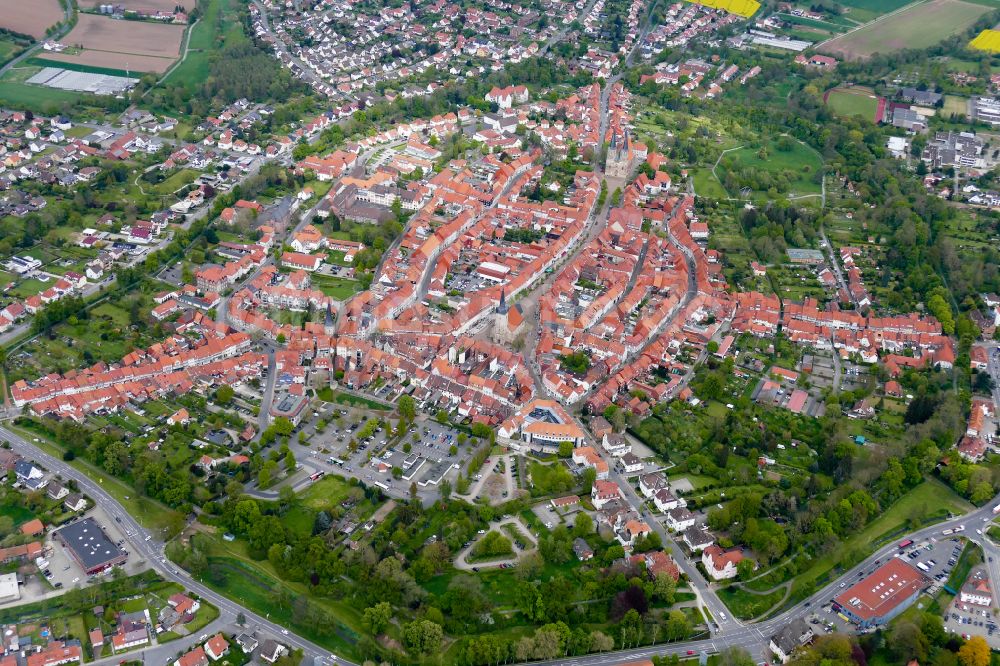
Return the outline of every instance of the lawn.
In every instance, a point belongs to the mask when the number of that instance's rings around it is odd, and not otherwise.
[[[942,110],[942,114],[946,116],[953,114],[966,115],[968,110],[968,102],[966,98],[952,95],[946,95],[944,98],[944,102]]]
[[[880,15],[894,11],[911,3],[914,0],[839,0],[839,4],[852,8],[862,9]]]
[[[209,0],[204,6],[202,15],[197,24],[190,28],[187,57],[164,79],[184,83],[195,83],[203,81],[208,78],[210,70],[210,62],[212,54],[223,49],[227,45],[246,39],[239,21],[234,21],[231,13],[230,0]]]
[[[837,114],[843,116],[857,115],[873,122],[878,104],[877,98],[869,91],[865,89],[833,89],[826,95],[826,104]]]
[[[888,20],[869,25],[824,44],[820,50],[831,54],[849,59],[865,59],[876,53],[886,54],[905,49],[920,49],[929,47],[972,26],[979,18],[989,10],[986,6],[958,0],[932,0],[924,3],[916,4],[900,12]],[[873,0],[883,11],[888,2]]]
[[[20,44],[16,41],[6,36],[0,36],[0,64],[5,63],[20,54],[24,50],[24,46]]]
[[[816,174],[822,171],[822,162],[818,154],[806,146],[797,141],[779,144],[775,139],[765,143],[766,155],[760,154],[760,146],[756,147],[748,146],[726,154],[716,170],[719,178],[726,183],[725,170],[727,166],[734,172],[767,172],[775,176],[784,174],[788,177],[789,185],[788,195],[817,194],[821,193],[821,184],[814,179]],[[778,145],[783,145],[788,150],[781,150]]]
[[[355,280],[341,278],[323,275],[314,274],[311,278],[314,286],[328,296],[338,300],[346,300],[361,290],[361,284]]]
[[[310,485],[306,491],[299,497],[298,503],[316,511],[328,509],[339,504],[348,497],[353,486],[342,477],[328,475],[318,481]]]
[[[80,98],[79,93],[26,84],[3,79],[0,83],[0,106],[19,108],[27,108],[41,110],[49,115],[48,110],[57,111],[61,104],[74,102]]]
[[[693,176],[695,191],[699,197],[703,197],[719,199],[726,199],[730,196],[708,168],[704,168],[694,171]]]
[[[379,411],[391,411],[393,408],[385,404],[366,398],[342,392],[337,392],[333,394],[333,402],[355,407],[371,409]]]
[[[758,617],[766,613],[776,605],[784,598],[785,592],[783,588],[771,593],[761,594],[755,594],[733,586],[718,590],[718,595],[737,618],[747,620]]]

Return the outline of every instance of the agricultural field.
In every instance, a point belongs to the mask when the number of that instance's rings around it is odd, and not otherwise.
[[[831,55],[848,59],[867,59],[877,52],[887,53],[909,48],[927,48],[956,33],[968,28],[990,9],[986,6],[960,0],[932,0],[922,4],[916,4],[886,19],[873,23],[848,34],[825,43],[820,50]]]
[[[5,63],[23,52],[26,45],[18,42],[18,41],[5,35],[0,36],[0,64]]]
[[[154,12],[173,12],[176,7],[181,7],[188,11],[195,7],[197,1],[193,0],[117,0],[114,4],[123,6],[127,10]],[[80,7],[88,9],[97,7],[102,3],[95,0],[84,0],[79,3]]]
[[[969,46],[975,50],[984,51],[992,53],[1000,52],[1000,31],[994,30],[983,30],[977,37],[970,42]]]
[[[165,72],[178,57],[185,26],[133,21],[120,21],[105,17],[87,14],[80,14],[76,25],[63,41],[82,50],[77,54],[61,53],[47,55],[47,59],[61,62],[135,72]]]
[[[760,7],[760,3],[755,0],[697,0],[697,3],[705,6],[723,10],[736,15],[748,18],[754,15]]]
[[[860,14],[866,12],[876,16],[892,12],[912,3],[913,0],[839,0],[838,4],[841,5],[846,13],[854,18],[858,18],[855,14]]]
[[[64,15],[59,0],[33,0],[29,2],[24,2],[20,0],[0,0],[0,27],[18,33],[32,36],[38,39],[45,37],[47,29],[62,20]]]
[[[843,116],[859,115],[873,122],[877,122],[876,114],[880,111],[880,99],[868,88],[836,88],[827,92],[824,96],[824,101],[837,114]]]
[[[208,0],[203,8],[201,20],[191,28],[188,43],[189,52],[186,58],[174,68],[164,80],[169,81],[201,81],[209,76],[209,59],[212,53],[222,50],[226,47],[246,39],[241,26],[233,14],[233,10],[230,6],[230,0]],[[217,29],[221,24],[221,31]]]

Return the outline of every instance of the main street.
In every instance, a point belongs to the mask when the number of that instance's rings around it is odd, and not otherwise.
[[[250,627],[257,627],[258,631],[271,634],[280,642],[296,649],[302,649],[304,656],[320,662],[330,663],[333,656],[329,651],[293,633],[264,617],[258,615],[232,600],[214,591],[193,578],[185,571],[178,568],[166,558],[163,534],[147,529],[140,525],[102,485],[63,461],[48,454],[10,429],[0,426],[0,438],[10,443],[12,449],[22,455],[37,462],[51,472],[61,475],[63,479],[73,479],[78,485],[80,490],[101,506],[120,526],[129,545],[130,552],[140,557],[163,578],[179,584],[216,606],[224,623],[233,623],[238,615],[242,613]],[[178,644],[171,643],[170,650],[180,649]],[[341,659],[340,663],[351,664]]]

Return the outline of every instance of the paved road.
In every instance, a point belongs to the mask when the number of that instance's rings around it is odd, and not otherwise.
[[[538,52],[538,56],[543,57],[554,46],[564,39],[566,35],[572,27],[573,22],[570,22],[551,37],[542,47]],[[577,15],[576,21],[582,22],[590,13],[596,3],[596,0],[590,0],[584,9],[580,11]]]
[[[987,351],[988,355],[988,371],[994,381],[993,398],[994,404],[1000,406],[1000,345],[990,345]]]
[[[147,562],[166,579],[177,582],[217,606],[225,618],[234,617],[242,611],[250,625],[257,625],[261,631],[272,633],[283,643],[303,650],[305,656],[330,661],[331,653],[313,643],[252,612],[201,584],[166,560],[161,536],[140,526],[110,494],[84,474],[40,449],[5,427],[0,427],[0,437],[10,442],[13,450],[33,459],[51,471],[76,481],[82,491],[98,502],[108,514],[119,521],[127,536],[131,551]],[[717,635],[709,639],[619,651],[547,662],[554,665],[567,666],[608,666],[626,663],[655,654],[682,654],[688,651],[718,651],[734,645],[749,649],[753,655],[763,661],[768,637],[794,618],[802,618],[831,598],[841,589],[841,581],[857,581],[859,572],[872,569],[876,560],[883,560],[898,550],[894,543],[880,548],[866,559],[793,608],[770,620],[749,625],[725,622]],[[992,509],[998,505],[999,496],[985,506],[942,523],[915,531],[907,537],[918,541],[940,536],[942,531],[964,525],[967,535],[974,540],[980,539],[974,532],[994,516]],[[990,549],[996,565],[1000,554]],[[990,567],[991,575],[1000,575],[996,567]],[[996,548],[984,540],[987,548]],[[353,666],[350,662],[337,658],[343,663]]]
[[[99,484],[63,461],[51,456],[6,427],[0,427],[0,437],[10,443],[13,450],[36,461],[51,472],[60,474],[64,479],[72,479],[76,481],[81,491],[97,502],[120,526],[129,544],[130,552],[144,560],[165,579],[177,582],[219,608],[221,616],[227,620],[235,619],[239,613],[243,613],[249,625],[256,625],[261,631],[273,634],[279,642],[302,650],[306,657],[330,661],[332,656],[329,651],[288,631],[283,627],[250,611],[239,604],[219,594],[192,578],[187,573],[166,560],[162,535],[144,528]],[[340,658],[341,663],[354,666]]]

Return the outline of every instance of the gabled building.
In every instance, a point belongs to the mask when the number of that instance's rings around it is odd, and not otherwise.
[[[737,577],[737,565],[745,558],[739,549],[724,550],[718,546],[713,545],[706,548],[702,553],[702,563],[710,577],[716,580],[723,580]]]

